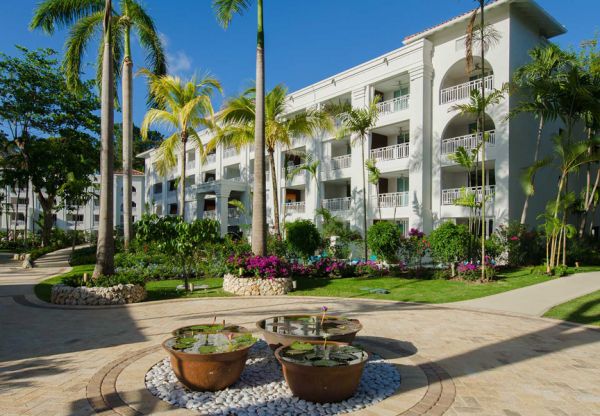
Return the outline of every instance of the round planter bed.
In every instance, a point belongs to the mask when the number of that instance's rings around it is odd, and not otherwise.
[[[75,287],[60,284],[52,286],[51,299],[51,303],[63,305],[118,305],[141,302],[146,298],[147,294],[146,290],[142,286],[131,284],[121,284],[109,287],[87,287],[85,286]]]
[[[276,278],[272,279],[248,277],[239,277],[231,274],[224,275],[223,286],[223,290],[230,293],[242,296],[272,296],[283,295],[292,290],[293,287],[292,278]]]

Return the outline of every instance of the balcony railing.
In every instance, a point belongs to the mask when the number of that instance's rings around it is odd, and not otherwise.
[[[346,211],[350,210],[351,206],[351,197],[345,197],[343,198],[324,199],[322,202],[322,207],[330,211]]]
[[[378,103],[377,107],[379,115],[385,115],[397,112],[408,109],[409,105],[409,99],[410,95],[404,95],[399,97],[398,97]]]
[[[349,154],[347,155],[332,157],[330,161],[329,168],[331,170],[336,170],[348,168],[351,166],[351,155]]]
[[[195,168],[195,160],[191,160],[193,161],[188,161],[186,164],[186,169],[189,170],[194,170]]]
[[[440,90],[440,104],[444,104],[468,98],[473,90],[481,89],[481,79],[477,79],[468,82]],[[494,87],[494,75],[489,75],[484,78],[485,88],[487,90],[492,90]]]
[[[452,154],[456,152],[460,146],[468,150],[473,149],[477,147],[481,141],[482,133],[476,134],[471,134],[442,140],[442,154]],[[495,130],[490,130],[485,132],[486,136],[486,144],[493,146],[495,145]]]
[[[205,164],[211,164],[216,163],[216,155],[215,153],[211,153],[206,156]]]
[[[405,158],[409,156],[409,142],[400,144],[384,147],[371,150],[371,158],[380,161],[385,161],[398,159]]]
[[[379,207],[382,208],[405,207],[408,206],[409,192],[405,191],[406,192],[387,193],[383,193],[378,195],[379,203]]]
[[[475,193],[475,199],[478,204],[482,201],[483,188],[480,186],[478,187],[472,187],[454,188],[446,189],[442,190],[442,205],[454,205],[456,200],[465,194],[470,194]],[[485,189],[486,197],[490,195],[492,199],[495,195],[495,186],[486,186]]]
[[[210,210],[208,211],[204,211],[203,214],[203,218],[206,219],[212,219],[216,220],[218,216],[217,215],[217,211],[215,210]]]
[[[237,149],[234,147],[230,147],[223,150],[223,157],[226,158],[230,158],[236,156],[238,153]]]
[[[239,219],[241,214],[240,213],[239,209],[234,207],[235,208],[228,208],[228,218],[231,219]]]
[[[285,203],[285,208],[287,213],[304,213],[305,211],[305,203],[306,202],[303,201],[299,202],[289,202]]]

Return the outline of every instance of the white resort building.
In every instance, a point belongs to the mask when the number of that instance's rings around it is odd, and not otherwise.
[[[365,107],[378,96],[379,119],[365,146],[365,159],[375,159],[381,172],[378,196],[375,186],[370,185],[367,195],[369,222],[384,220],[396,221],[406,229],[414,227],[428,232],[442,220],[467,221],[469,209],[454,203],[462,188],[471,187],[476,192],[485,186],[488,194],[493,195],[488,204],[488,232],[498,225],[519,218],[524,198],[520,182],[521,169],[531,164],[537,121],[528,115],[506,121],[505,117],[519,99],[517,95],[509,95],[499,104],[487,109],[485,129],[489,134],[485,164],[487,172],[485,183],[448,158],[458,147],[473,148],[480,139],[473,133],[475,118],[459,115],[450,109],[453,105],[468,102],[470,91],[480,88],[482,81],[488,91],[511,81],[516,69],[528,61],[531,48],[565,32],[565,28],[533,0],[499,0],[486,6],[486,19],[499,35],[496,43],[486,51],[484,80],[480,78],[482,61],[475,57],[473,73],[466,73],[465,33],[470,13],[466,13],[425,31],[406,37],[402,47],[288,95],[289,114],[329,103],[349,102],[354,107]],[[360,144],[353,144],[353,137],[337,139],[331,134],[295,139],[292,149],[280,148],[276,154],[275,169],[278,174],[278,189],[273,189],[267,175],[267,199],[269,220],[272,224],[272,191],[279,194],[281,220],[289,221],[300,218],[314,219],[317,207],[324,207],[356,229],[362,230],[362,158]],[[238,200],[250,207],[253,182],[254,149],[219,148],[202,163],[197,149],[190,145],[187,149],[187,175],[185,182],[187,218],[215,218],[220,220],[223,234],[250,220],[229,204],[229,200]],[[157,151],[151,150],[138,155],[145,160],[145,197],[154,213],[161,215],[177,214],[177,168],[163,178],[153,168]],[[317,180],[305,173],[286,181],[285,167],[303,162],[298,157],[298,151],[310,153],[321,161]],[[542,177],[538,194],[531,205],[531,212],[540,212],[546,199]],[[210,140],[210,132],[203,131],[203,142]]]

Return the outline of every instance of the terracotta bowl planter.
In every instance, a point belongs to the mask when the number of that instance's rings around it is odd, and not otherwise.
[[[365,356],[364,360],[358,363],[334,367],[321,367],[304,365],[288,361],[282,358],[281,354],[288,346],[281,346],[275,352],[275,356],[282,366],[284,377],[294,396],[307,401],[318,403],[331,403],[343,401],[353,396],[357,390],[364,367],[369,355],[365,351]],[[335,342],[327,341],[327,345],[336,345],[341,346],[348,345],[347,343]],[[319,345],[323,345],[325,341],[308,341],[307,343]]]
[[[321,315],[285,315],[280,317],[273,317],[261,320],[256,323],[257,328],[261,330],[266,341],[273,351],[281,346],[288,346],[297,341],[299,342],[320,341],[324,339],[319,331],[307,331],[302,335],[302,321],[293,319],[315,317],[316,323],[320,325]],[[325,323],[325,329],[328,334],[328,341],[344,342],[350,344],[354,341],[356,334],[362,329],[362,325],[359,320],[342,318],[334,316],[326,316]],[[293,318],[292,325],[299,327],[294,333],[287,333],[275,332],[269,329],[267,323],[280,318]],[[338,327],[334,331],[326,328],[334,322],[339,323]]]
[[[214,325],[219,325],[221,324],[205,323],[190,325],[179,328],[171,332],[173,336],[179,336],[187,334],[197,333],[201,333],[203,331],[197,331],[192,328],[194,327],[201,326],[210,327]],[[245,328],[240,326],[234,325],[226,325],[220,330],[214,331],[224,333],[230,332],[237,333],[246,333],[249,331]]]

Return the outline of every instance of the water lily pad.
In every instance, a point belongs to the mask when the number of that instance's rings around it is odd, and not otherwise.
[[[322,360],[312,361],[312,365],[314,366],[323,367],[333,367],[338,366],[341,364],[338,362],[333,360],[327,359],[320,359]]]
[[[310,351],[312,351],[314,347],[313,344],[307,343],[298,342],[296,341],[295,343],[294,341],[290,347],[291,350]]]
[[[198,348],[198,353],[203,354],[211,354],[217,351],[217,347],[213,345],[203,345]]]

